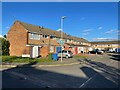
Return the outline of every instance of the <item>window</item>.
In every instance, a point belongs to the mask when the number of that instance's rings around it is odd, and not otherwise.
[[[69,51],[68,51],[69,54],[73,52]]]
[[[30,33],[30,39],[40,40],[40,35],[32,33]]]
[[[67,39],[65,39],[65,43],[67,43]]]
[[[43,35],[43,38],[48,38],[48,35]]]
[[[30,40],[31,39],[33,39],[33,34],[31,32],[29,35]]]
[[[51,35],[50,38],[51,39],[55,38],[56,37]]]
[[[69,40],[67,40],[67,43],[69,43]]]
[[[50,46],[50,52],[54,52],[54,46]]]
[[[64,53],[67,53],[67,51],[64,51]]]
[[[45,35],[45,38],[48,38],[48,35]]]
[[[59,43],[60,39],[60,38],[56,38],[56,39]]]

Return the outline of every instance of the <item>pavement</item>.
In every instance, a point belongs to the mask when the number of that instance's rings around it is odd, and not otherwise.
[[[38,63],[34,65],[31,66],[35,67],[46,67],[55,66],[59,66],[72,65],[80,64],[80,63],[77,59],[73,58],[66,59],[64,57],[62,61],[59,59],[58,61],[52,62],[46,62]],[[81,58],[81,60],[82,60],[82,59]]]

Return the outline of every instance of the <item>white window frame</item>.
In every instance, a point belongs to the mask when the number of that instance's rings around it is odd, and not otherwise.
[[[40,35],[39,34],[31,33],[29,35],[30,39],[39,40],[40,40]]]
[[[51,53],[54,52],[54,46],[50,46],[50,51]]]

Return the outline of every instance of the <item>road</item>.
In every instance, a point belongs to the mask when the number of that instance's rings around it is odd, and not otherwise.
[[[2,83],[2,88],[39,88],[37,87],[41,88],[45,88],[41,85],[41,87],[39,84],[39,86],[35,84],[34,83],[29,81],[30,80],[26,80],[25,78],[20,77],[10,74],[6,73],[8,72],[3,72],[2,77],[3,78]]]
[[[25,65],[21,67],[14,68],[3,71],[3,88],[20,88],[18,87],[25,88],[47,88],[118,88],[119,86],[120,71],[118,67],[119,59],[117,55],[118,54],[106,54],[104,55],[95,55],[91,56],[87,59],[83,60],[78,60],[78,61],[83,63],[81,64],[65,66],[61,66],[45,67],[33,67],[30,65],[26,67],[26,65]]]

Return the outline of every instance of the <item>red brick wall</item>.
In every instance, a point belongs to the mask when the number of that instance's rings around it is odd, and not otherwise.
[[[69,50],[69,45],[65,44],[62,46],[64,46],[64,50]]]
[[[24,48],[23,53],[24,54],[31,54],[31,51],[32,47],[30,46],[28,46]]]
[[[26,48],[27,40],[27,31],[17,20],[12,26],[8,33],[7,39],[9,40],[10,44],[10,55],[13,56],[22,56],[22,54],[25,48]]]
[[[49,51],[49,46],[42,46],[40,49],[40,54],[42,57],[46,57],[48,55]]]

